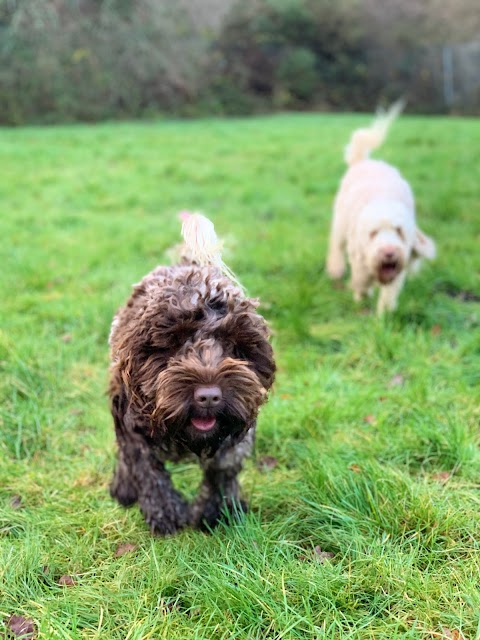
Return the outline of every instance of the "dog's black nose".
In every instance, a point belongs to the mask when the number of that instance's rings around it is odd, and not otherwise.
[[[196,388],[194,394],[194,400],[197,405],[203,408],[210,408],[215,407],[219,405],[222,399],[222,393],[221,389],[217,386],[202,386]]]

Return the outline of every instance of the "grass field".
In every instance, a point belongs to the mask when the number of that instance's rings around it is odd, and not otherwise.
[[[366,115],[289,115],[245,120],[216,120],[1,130],[0,135],[1,270],[0,409],[0,631],[12,614],[33,620],[39,638],[156,639],[434,639],[480,639],[480,460],[478,430],[480,415],[480,197],[480,120],[403,117],[395,124],[380,156],[398,165],[416,192],[420,225],[436,239],[440,257],[404,288],[397,313],[383,321],[375,318],[373,301],[357,307],[347,288],[330,285],[323,268],[333,195],[343,170],[342,151],[352,129],[370,121]],[[243,487],[252,509],[244,521],[206,535],[192,530],[170,539],[152,538],[137,508],[125,510],[109,499],[108,486],[114,462],[113,430],[107,404],[107,338],[112,315],[129,294],[131,284],[165,259],[165,250],[180,239],[176,211],[186,208],[207,211],[230,248],[225,258],[252,294],[262,298],[264,314],[271,323],[279,368],[275,390],[260,417],[256,453],[243,474]],[[191,495],[199,478],[196,468],[183,464],[173,469],[175,484]]]

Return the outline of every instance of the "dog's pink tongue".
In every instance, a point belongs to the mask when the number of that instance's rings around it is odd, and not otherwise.
[[[192,423],[195,428],[201,431],[207,431],[211,429],[215,426],[216,419],[212,417],[213,418],[192,418]]]

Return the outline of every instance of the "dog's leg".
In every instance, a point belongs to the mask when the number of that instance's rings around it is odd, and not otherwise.
[[[346,266],[345,259],[345,236],[344,223],[340,215],[336,212],[333,218],[330,236],[328,254],[326,266],[328,275],[333,279],[339,279],[344,275]]]
[[[157,459],[149,447],[136,438],[130,442],[124,441],[121,446],[117,467],[110,489],[111,495],[117,499],[122,505],[127,506],[137,501],[146,521],[154,534],[165,535],[172,534],[183,527],[188,523],[189,515],[188,505],[179,492],[174,489],[170,476],[163,463]]]
[[[162,463],[155,459],[150,452],[145,452],[141,460],[137,464],[135,472],[137,477],[137,484],[139,493],[138,502],[146,521],[153,533],[160,535],[169,535],[174,533],[188,524],[189,516],[188,505],[179,492],[175,490],[171,481],[170,475]]]
[[[123,506],[127,507],[133,505],[138,499],[138,492],[127,461],[123,452],[122,449],[119,449],[117,463],[113,478],[110,485],[110,495],[114,498]]]
[[[351,269],[350,287],[353,293],[353,297],[356,302],[360,302],[366,295],[370,295],[370,291],[372,287],[373,281],[365,262],[365,258],[363,253],[352,239],[350,239],[347,245],[348,256]]]
[[[350,286],[353,293],[353,297],[356,302],[360,302],[366,295],[370,295],[370,291],[372,286],[372,280],[360,259],[351,259],[351,279]]]
[[[123,505],[128,506],[137,501],[148,525],[154,533],[161,535],[173,534],[188,523],[189,512],[187,504],[179,493],[174,489],[169,474],[164,465],[155,455],[150,445],[141,434],[135,431],[135,427],[140,421],[128,407],[124,392],[112,397],[112,411],[119,450],[117,466],[110,488],[111,495]]]
[[[235,515],[247,511],[246,503],[240,499],[237,475],[242,468],[218,469],[212,464],[205,472],[203,481],[197,498],[191,507],[191,524],[201,529],[212,528],[224,517],[228,514]]]
[[[114,422],[116,438],[118,445],[117,463],[112,481],[110,485],[110,493],[113,498],[117,499],[120,504],[124,506],[132,506],[138,499],[138,493],[134,477],[132,473],[129,452],[135,448],[129,443],[131,437],[125,423],[127,404],[126,396],[122,385],[118,384],[116,392],[112,397],[111,411]]]
[[[399,294],[404,284],[406,276],[406,272],[404,269],[397,277],[394,281],[387,285],[382,285],[380,288],[380,292],[377,307],[377,314],[381,315],[386,311],[394,311],[396,308]]]
[[[361,302],[363,298],[367,295],[371,295],[370,281],[365,279],[358,279],[352,277],[351,283],[351,287],[353,292],[353,297],[355,302]]]
[[[251,453],[254,437],[254,428],[252,427],[247,433],[243,440],[230,448],[220,450],[212,459],[206,461],[202,464],[204,471],[204,477],[197,497],[191,506],[191,525],[201,528],[212,528],[225,516],[229,514],[236,516],[247,511],[247,505],[240,497],[240,488],[237,476],[242,468],[244,459]]]

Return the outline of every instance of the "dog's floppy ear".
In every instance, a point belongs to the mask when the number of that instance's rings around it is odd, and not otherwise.
[[[430,259],[434,259],[436,256],[436,247],[434,241],[429,237],[425,234],[417,227],[415,234],[415,238],[413,248],[413,252],[416,256],[425,258]]]
[[[115,429],[118,436],[122,435],[124,431],[124,419],[128,404],[125,388],[124,384],[120,383],[111,398],[111,411],[114,421]]]
[[[256,372],[264,388],[268,391],[273,383],[276,369],[272,347],[266,336],[259,333],[251,334],[251,337],[245,334],[243,342],[239,344],[239,357],[244,358],[249,361],[250,365]]]
[[[248,361],[250,367],[254,369],[266,391],[272,386],[276,369],[272,347],[269,341],[269,331],[262,317],[253,312],[243,312],[241,313],[229,313],[222,321],[217,329],[217,337],[233,344],[235,357]]]

